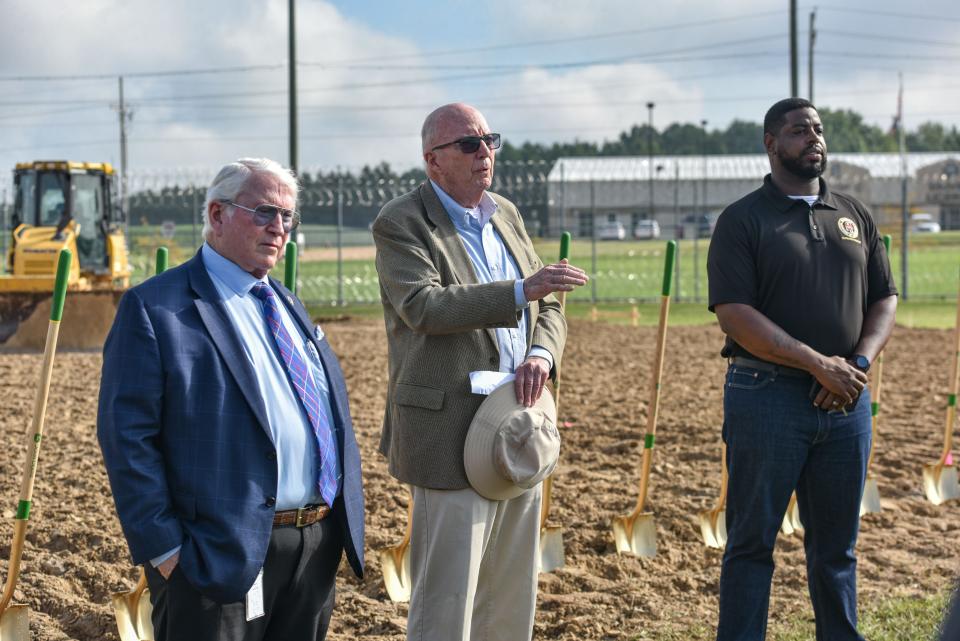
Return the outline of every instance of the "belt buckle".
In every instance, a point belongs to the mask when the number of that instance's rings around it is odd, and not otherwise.
[[[297,528],[301,528],[307,525],[304,521],[304,514],[309,508],[302,507],[297,509],[295,525]]]

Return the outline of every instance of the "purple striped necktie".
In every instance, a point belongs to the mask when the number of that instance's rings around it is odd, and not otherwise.
[[[261,282],[253,286],[252,293],[264,303],[263,308],[264,315],[290,379],[305,410],[315,435],[321,464],[318,481],[318,488],[323,499],[327,505],[332,507],[338,490],[337,453],[329,420],[322,409],[319,390],[299,350],[296,349],[290,336],[282,322],[276,296],[271,288]]]

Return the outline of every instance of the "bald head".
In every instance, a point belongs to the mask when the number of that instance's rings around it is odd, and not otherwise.
[[[484,191],[491,187],[495,160],[495,150],[489,146],[493,142],[481,142],[474,151],[464,151],[464,146],[451,144],[465,137],[481,138],[491,133],[486,121],[476,108],[463,103],[455,103],[438,107],[425,118],[421,133],[424,160],[427,176],[456,201],[466,207],[476,207]]]
[[[430,151],[434,146],[448,142],[445,138],[449,130],[457,130],[478,121],[485,124],[485,120],[480,112],[476,108],[464,103],[451,103],[437,108],[428,115],[424,121],[421,132],[423,153]]]

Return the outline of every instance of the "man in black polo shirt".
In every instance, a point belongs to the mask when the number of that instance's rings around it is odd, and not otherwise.
[[[721,575],[718,641],[764,639],[775,541],[792,492],[796,491],[804,533],[809,589],[815,615],[817,640],[863,640],[856,628],[856,559],[854,553],[870,438],[870,403],[866,372],[892,332],[897,299],[887,256],[872,217],[861,203],[846,195],[831,192],[821,177],[826,165],[826,145],[819,116],[810,101],[794,98],[775,103],[764,119],[764,142],[771,168],[762,187],[728,207],[718,219],[708,254],[709,304],[727,338],[721,354],[730,359],[725,388],[723,437],[726,443],[729,485],[726,515],[728,538]]]

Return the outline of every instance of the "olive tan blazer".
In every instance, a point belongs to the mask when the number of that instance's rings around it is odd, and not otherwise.
[[[472,370],[499,370],[499,351],[494,328],[517,327],[520,316],[515,305],[513,280],[479,284],[472,264],[454,226],[431,184],[427,181],[414,190],[386,204],[372,225],[388,345],[389,383],[379,451],[387,457],[390,473],[402,482],[434,489],[461,489],[469,487],[463,463],[463,446],[472,417],[485,397],[471,393],[469,375]],[[554,358],[553,378],[559,367],[567,328],[558,299],[551,295],[529,304],[527,350],[536,344],[548,350]],[[491,220],[525,279],[542,267],[515,205],[495,194],[491,194],[499,207]]]

